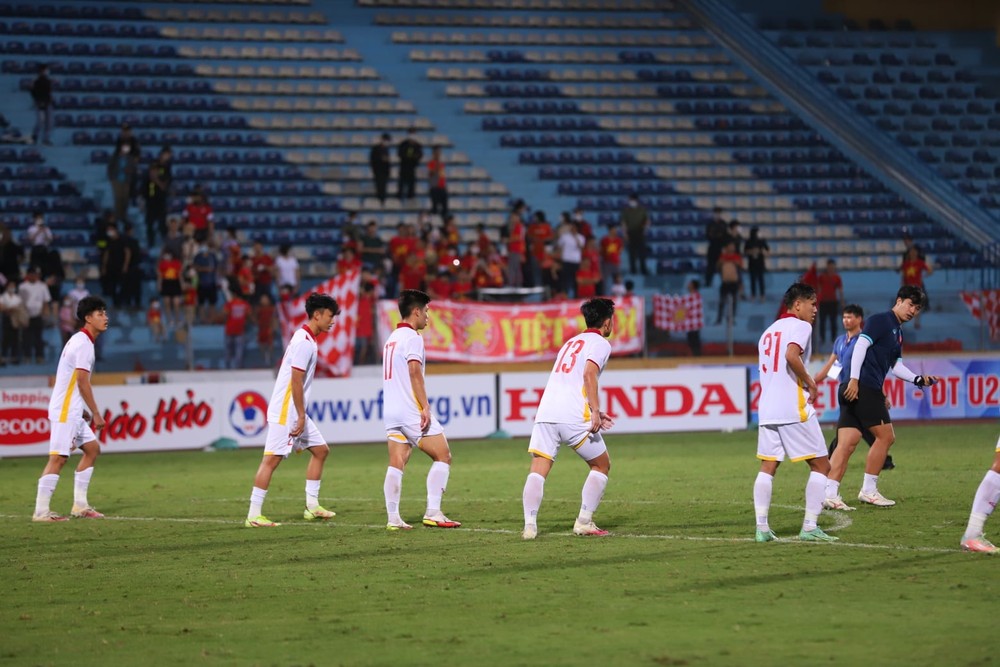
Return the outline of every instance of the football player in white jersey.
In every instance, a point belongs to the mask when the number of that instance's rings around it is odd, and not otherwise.
[[[561,445],[568,445],[589,465],[590,471],[582,490],[582,503],[573,531],[578,536],[605,536],[610,534],[594,525],[593,516],[601,501],[608,481],[611,460],[600,431],[612,428],[614,421],[599,409],[598,380],[610,356],[611,346],[607,339],[613,331],[614,301],[604,298],[594,298],[585,302],[580,308],[588,329],[565,342],[558,354],[538,407],[528,449],[532,459],[522,496],[524,515],[523,539],[534,539],[537,535],[537,515],[543,498],[544,484]]]
[[[312,293],[306,300],[305,304],[308,321],[291,338],[280,365],[273,393],[268,405],[266,442],[262,460],[255,477],[247,518],[244,525],[248,527],[273,527],[281,525],[262,515],[262,509],[272,475],[280,463],[290,452],[308,449],[311,455],[306,472],[306,506],[302,517],[307,520],[324,520],[334,517],[335,513],[322,507],[318,502],[323,467],[329,452],[329,447],[319,430],[306,412],[318,355],[316,338],[319,333],[329,331],[340,308],[334,298],[326,294]]]
[[[441,499],[446,489],[450,473],[451,453],[443,428],[431,411],[425,385],[425,346],[419,332],[428,325],[428,303],[432,300],[426,293],[416,290],[403,290],[397,301],[402,320],[387,339],[383,351],[383,419],[388,445],[389,463],[384,482],[384,494],[389,530],[408,530],[413,527],[402,520],[399,509],[403,472],[414,447],[419,448],[433,460],[426,479],[427,503],[422,523],[426,526],[442,528],[458,528],[461,524],[446,517],[441,509]]]
[[[109,322],[105,302],[97,296],[87,296],[77,304],[77,318],[84,326],[66,342],[60,357],[50,400],[48,417],[51,425],[49,459],[38,482],[33,522],[57,522],[69,519],[50,510],[50,501],[58,482],[60,472],[72,450],[79,448],[83,455],[74,476],[74,502],[71,515],[77,518],[103,518],[103,514],[91,507],[87,499],[87,493],[93,472],[93,466],[101,450],[95,434],[106,423],[96,403],[90,380],[94,368],[95,354],[94,342],[108,327]]]
[[[985,522],[1000,500],[1000,439],[998,439],[993,465],[987,472],[980,485],[975,496],[966,530],[961,541],[962,550],[977,552],[1000,554],[1000,549],[985,538],[984,533]]]
[[[773,478],[780,463],[787,456],[792,461],[805,461],[811,469],[805,491],[805,516],[798,538],[805,541],[835,541],[839,538],[828,535],[817,526],[817,519],[821,512],[830,465],[825,442],[813,406],[817,393],[816,382],[806,369],[811,351],[812,324],[817,314],[816,294],[814,288],[803,283],[795,283],[787,289],[783,300],[786,312],[763,333],[758,344],[761,391],[758,410],[759,418],[757,457],[762,462],[753,489],[756,524],[756,542],[768,542],[778,539],[769,527],[768,516],[772,493]]]

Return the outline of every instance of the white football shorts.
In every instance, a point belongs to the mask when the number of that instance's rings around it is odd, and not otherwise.
[[[50,422],[50,448],[49,455],[69,456],[72,451],[86,444],[97,440],[96,436],[87,422],[81,416],[64,422]]]
[[[532,454],[554,461],[561,445],[570,446],[584,461],[590,461],[607,452],[607,448],[600,432],[592,433],[586,425],[537,422],[533,426],[528,451]]]
[[[307,417],[305,428],[297,438],[289,435],[290,426],[276,423],[268,423],[264,455],[270,455],[286,457],[294,451],[327,444],[325,440],[311,418]]]
[[[793,462],[828,456],[828,452],[818,420],[814,415],[804,422],[776,425],[760,425],[758,431],[757,459],[769,461],[783,461],[786,457]]]
[[[412,447],[418,447],[420,440],[424,437],[434,436],[443,434],[444,430],[437,417],[432,414],[430,424],[426,432],[420,432],[419,424],[412,426],[401,426],[391,427],[386,429],[386,436],[388,440],[408,444]]]

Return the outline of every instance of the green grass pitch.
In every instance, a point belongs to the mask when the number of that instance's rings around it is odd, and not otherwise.
[[[109,518],[43,525],[29,522],[42,459],[0,460],[0,665],[463,665],[867,665],[986,665],[1000,662],[997,616],[1000,558],[960,552],[959,543],[975,490],[993,458],[996,425],[901,425],[897,427],[896,470],[884,473],[880,488],[898,507],[823,514],[819,524],[842,539],[838,544],[754,543],[751,492],[756,471],[755,432],[712,434],[610,435],[611,481],[595,521],[614,534],[606,539],[571,536],[586,466],[564,450],[546,485],[536,542],[521,541],[521,490],[528,467],[526,440],[455,442],[452,474],[443,509],[465,525],[453,531],[416,527],[408,533],[387,533],[381,488],[386,464],[384,445],[335,447],[328,462],[320,500],[339,515],[325,525],[302,521],[305,456],[293,456],[277,470],[264,513],[286,524],[276,529],[244,529],[242,523],[260,451],[107,455],[99,460],[89,498]],[[796,536],[801,521],[806,465],[784,463],[775,482],[771,527],[783,538]],[[416,452],[404,478],[402,516],[416,524],[422,515],[428,459]],[[72,460],[63,473],[52,508],[67,513],[72,500]],[[845,478],[844,497],[852,503],[860,483],[863,453],[859,450]],[[987,522],[987,535],[1000,536],[1000,516]]]

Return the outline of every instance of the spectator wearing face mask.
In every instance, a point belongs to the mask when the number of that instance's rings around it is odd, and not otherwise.
[[[636,196],[632,195],[629,199],[626,207],[621,211],[620,220],[629,255],[629,272],[633,274],[640,273],[647,276],[648,272],[646,265],[647,247],[646,233],[651,223],[646,209],[639,202]]]
[[[118,142],[107,166],[107,175],[111,188],[115,220],[123,223],[127,221],[128,211],[130,201],[138,171],[138,153],[133,153],[131,144],[127,142]]]

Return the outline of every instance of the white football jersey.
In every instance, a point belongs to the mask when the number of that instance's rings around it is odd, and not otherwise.
[[[598,377],[602,372],[611,354],[611,344],[595,329],[589,329],[565,342],[558,354],[536,413],[535,421],[546,423],[581,424],[589,423],[591,419],[590,407],[587,401],[584,384],[584,374],[588,363],[594,363],[598,370]]]
[[[409,371],[409,361],[420,361],[422,374],[425,366],[425,348],[423,340],[419,333],[406,323],[397,326],[387,339],[383,351],[383,421],[386,429],[419,425],[421,408],[414,394]]]
[[[302,370],[305,374],[303,380],[304,408],[308,409],[311,388],[318,356],[316,341],[308,327],[305,325],[294,333],[282,359],[271,398],[268,404],[267,422],[293,427],[299,417],[292,398],[292,369]]]
[[[761,391],[758,406],[759,424],[786,424],[806,421],[816,413],[807,400],[808,396],[800,381],[788,367],[786,353],[788,346],[794,344],[801,350],[803,363],[808,364],[811,354],[812,325],[791,315],[784,315],[763,332],[758,344]]]
[[[48,418],[53,421],[65,423],[71,419],[77,419],[81,417],[85,406],[77,385],[79,370],[92,374],[95,361],[94,341],[86,330],[80,330],[71,337],[64,347],[57,366],[56,377],[50,400]]]

